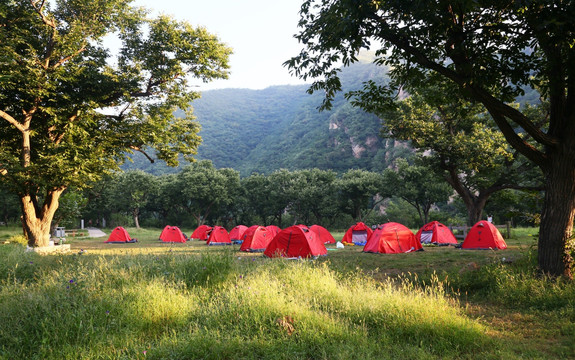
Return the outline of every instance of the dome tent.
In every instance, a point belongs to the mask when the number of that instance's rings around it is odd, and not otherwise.
[[[212,229],[213,228],[207,225],[201,225],[196,228],[192,234],[191,233],[190,239],[195,239],[202,240],[206,241],[209,236],[209,234]]]
[[[320,255],[327,255],[327,250],[324,244],[317,238],[315,233],[305,226],[299,225],[294,225],[280,231],[273,239],[265,249],[264,254],[269,257],[305,258],[312,257],[316,257]]]
[[[227,231],[224,227],[218,226],[214,226],[211,231],[210,234],[209,238],[207,240],[207,245],[231,245],[232,243],[230,240],[229,235]]]
[[[229,237],[231,242],[234,243],[241,243],[243,234],[248,228],[247,226],[243,225],[236,225],[229,233]]]
[[[449,228],[443,224],[437,221],[432,221],[420,228],[416,235],[416,239],[423,244],[448,245],[455,245],[458,243],[457,240]]]
[[[309,229],[316,234],[316,235],[319,240],[325,244],[335,244],[336,242],[334,238],[329,231],[325,228],[319,225],[312,225]]]
[[[423,250],[421,243],[417,241],[413,232],[403,225],[395,222],[391,222],[381,225],[379,225],[373,233],[364,247],[363,252],[382,253],[390,254],[399,253],[405,253]]]
[[[272,235],[272,239],[276,235],[281,231],[281,228],[275,225],[270,225],[266,226],[266,228],[270,233]]]
[[[497,228],[490,222],[482,220],[476,223],[470,230],[461,246],[462,249],[506,249],[507,246],[505,241]]]
[[[239,250],[249,252],[263,252],[266,248],[273,238],[272,234],[270,232],[266,227],[254,225],[249,228],[245,231],[242,244]]]
[[[109,237],[105,243],[133,243],[137,242],[137,239],[132,239],[129,235],[126,229],[122,227],[116,227],[111,232]]]
[[[368,239],[371,235],[373,231],[366,224],[362,222],[358,222],[347,230],[342,239],[342,243],[346,244],[365,245]]]
[[[171,226],[169,225],[165,227],[160,235],[159,240],[163,242],[180,242],[185,243],[187,240],[187,238],[177,226]]]

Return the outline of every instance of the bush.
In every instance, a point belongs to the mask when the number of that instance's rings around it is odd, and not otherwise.
[[[12,243],[21,244],[19,245],[27,246],[27,242],[26,238],[22,235],[14,235],[16,236],[11,236],[7,241],[8,243]]]

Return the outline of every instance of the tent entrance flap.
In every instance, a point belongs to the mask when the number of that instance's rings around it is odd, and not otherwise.
[[[423,231],[421,234],[421,243],[424,244],[429,244],[432,242],[433,232],[434,231]]]
[[[352,234],[352,242],[355,244],[365,244],[367,241],[368,236],[367,231],[353,231]]]

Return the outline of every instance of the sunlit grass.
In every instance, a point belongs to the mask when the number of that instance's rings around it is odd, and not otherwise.
[[[327,256],[315,261],[293,261],[266,258],[259,254],[238,253],[235,246],[209,247],[199,240],[182,244],[162,244],[157,241],[158,230],[149,229],[138,232],[141,239],[138,244],[104,244],[105,238],[71,240],[72,252],[67,255],[42,256],[24,252],[24,247],[17,245],[0,245],[0,359],[388,359],[419,359],[568,358],[575,353],[572,339],[575,334],[575,287],[572,282],[537,278],[533,269],[532,238],[525,236],[509,240],[510,251],[467,251],[446,247],[434,247],[418,253],[391,255],[361,253],[361,246],[329,251]]]
[[[399,353],[434,358],[475,354],[487,344],[496,345],[485,333],[485,327],[464,315],[457,303],[438,292],[420,290],[406,283],[380,283],[360,275],[344,276],[331,270],[326,264],[245,257],[236,257],[234,251],[208,252],[197,255],[175,253],[104,256],[93,254],[42,257],[15,248],[6,254],[9,260],[2,266],[0,300],[0,356],[11,359],[120,358],[136,358],[146,352],[147,358],[341,358],[393,358]]]

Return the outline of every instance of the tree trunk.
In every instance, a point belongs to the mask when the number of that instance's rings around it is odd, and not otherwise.
[[[468,225],[471,226],[475,225],[479,221],[481,220],[483,211],[487,200],[487,198],[481,197],[474,197],[471,202],[467,203],[466,204],[468,215]]]
[[[452,187],[462,199],[466,207],[468,215],[468,225],[472,226],[480,220],[481,220],[483,210],[488,199],[493,192],[493,190],[489,191],[480,191],[478,195],[473,192],[460,181],[458,173],[455,169],[444,166],[445,169],[447,169],[447,173],[444,177],[445,179]]]
[[[23,232],[28,242],[28,246],[33,247],[41,247],[49,245],[50,237],[50,226],[55,213],[59,204],[58,200],[65,188],[59,188],[47,191],[44,203],[40,209],[35,195],[27,194],[21,194],[20,199],[22,211],[22,220]]]
[[[133,210],[133,216],[135,227],[138,229],[140,229],[139,220],[139,209],[137,208]]]
[[[545,200],[542,211],[538,244],[538,262],[540,269],[543,273],[554,277],[564,275],[571,278],[573,265],[567,244],[571,240],[575,213],[575,161],[569,156],[560,156],[556,155],[546,175],[546,181]]]

